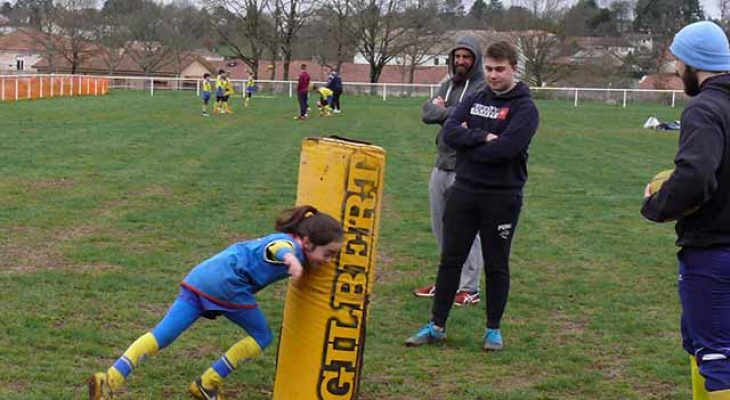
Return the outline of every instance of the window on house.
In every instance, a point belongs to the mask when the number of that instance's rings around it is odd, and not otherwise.
[[[438,66],[439,64],[439,58],[437,57],[436,56],[433,60],[433,65]]]
[[[17,57],[16,60],[16,69],[19,71],[24,71],[24,58],[21,57]]]

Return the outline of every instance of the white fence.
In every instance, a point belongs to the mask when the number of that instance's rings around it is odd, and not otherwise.
[[[688,99],[682,91],[664,90],[620,89],[531,87],[535,99],[560,100],[571,102],[576,108],[582,103],[600,103],[609,104],[624,108],[632,104],[644,103],[665,105],[673,107],[684,104]],[[147,91],[152,96],[161,91],[188,91],[199,95],[201,87],[201,79],[193,79],[165,77],[104,76],[109,82],[109,89],[114,90],[134,90]],[[392,97],[429,97],[435,94],[440,85],[418,84],[374,83],[351,83],[347,82],[343,84],[345,96],[379,96],[385,101]],[[257,95],[295,97],[297,81],[258,80],[256,84],[257,88]],[[240,96],[244,96],[245,80],[232,80],[236,94]],[[21,75],[29,77],[68,76],[59,74],[41,75]],[[0,83],[5,78],[18,78],[20,75],[0,75]],[[324,82],[315,82],[315,84],[324,84]]]

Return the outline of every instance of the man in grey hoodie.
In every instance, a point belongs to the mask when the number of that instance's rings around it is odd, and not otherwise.
[[[445,143],[443,137],[443,125],[456,106],[471,93],[483,90],[486,86],[482,56],[477,37],[465,36],[458,40],[449,54],[449,78],[440,87],[437,94],[422,106],[422,121],[426,124],[439,124],[440,128],[436,141],[438,153],[435,166],[430,176],[429,190],[432,230],[437,239],[440,253],[443,246],[443,219],[446,191],[455,182],[456,152]],[[460,284],[454,303],[459,306],[479,303],[480,274],[483,268],[483,261],[479,236],[477,235],[462,269]],[[419,297],[433,297],[435,293],[435,284],[416,289],[412,292]]]

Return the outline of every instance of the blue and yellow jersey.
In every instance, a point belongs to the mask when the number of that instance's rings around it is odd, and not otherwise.
[[[181,283],[184,287],[211,301],[224,306],[235,308],[248,308],[256,305],[254,294],[274,282],[289,277],[288,268],[283,261],[286,254],[294,254],[303,265],[306,261],[301,245],[290,234],[276,233],[259,239],[237,243],[195,267]]]
[[[248,92],[250,93],[255,91],[255,87],[256,85],[254,80],[252,79],[254,78],[249,78],[246,83],[246,92]]]
[[[202,92],[210,94],[212,90],[211,87],[211,82],[208,80],[203,80],[202,85]]]
[[[321,87],[317,89],[317,90],[322,98],[324,99],[328,99],[333,96],[333,91],[325,87]]]
[[[228,96],[232,96],[235,94],[234,87],[233,83],[228,79],[226,79],[225,82],[225,95]]]
[[[225,96],[226,88],[225,78],[221,78],[219,75],[215,80],[216,96],[221,97]]]

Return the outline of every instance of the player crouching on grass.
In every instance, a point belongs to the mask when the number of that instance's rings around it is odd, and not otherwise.
[[[154,329],[138,338],[106,372],[93,374],[88,383],[90,400],[110,400],[132,371],[144,360],[172,343],[197,320],[201,317],[213,319],[221,315],[244,329],[248,335],[233,346],[219,359],[188,387],[190,394],[197,399],[208,400],[223,400],[221,388],[223,380],[243,362],[259,355],[273,341],[273,335],[263,314],[257,305],[255,294],[265,287],[277,281],[290,276],[297,282],[307,270],[330,263],[339,252],[343,242],[343,228],[337,220],[311,206],[305,205],[287,211],[275,224],[276,233],[257,239],[236,243],[192,269],[181,284],[179,295],[165,316]]]
[[[332,116],[332,110],[331,106],[333,99],[333,91],[325,87],[319,87],[313,84],[311,90],[320,94],[320,98],[317,103],[318,108],[320,117],[323,116]]]

